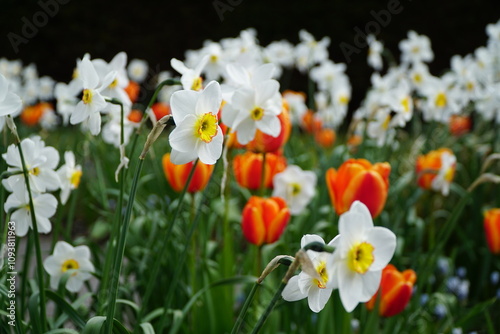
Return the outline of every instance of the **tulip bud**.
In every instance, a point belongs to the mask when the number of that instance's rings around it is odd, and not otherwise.
[[[248,241],[258,246],[262,245],[264,243],[273,243],[279,239],[290,218],[290,213],[285,201],[279,197],[264,198],[255,196],[252,196],[244,207],[242,214],[242,226],[243,234]]]
[[[484,226],[485,234],[488,246],[491,253],[496,254],[500,254],[500,208],[495,208],[489,210],[484,213]]]
[[[379,215],[384,207],[388,193],[389,181],[389,176],[391,168],[388,162],[373,164],[364,159],[349,159],[341,165],[338,171],[333,168],[328,169],[326,175],[326,181],[332,203],[338,215],[348,211],[351,205],[354,201],[358,200],[367,206],[373,218]]]
[[[386,317],[390,317],[398,314],[402,312],[410,300],[413,290],[413,286],[416,280],[416,273],[410,269],[400,272],[392,264],[388,264],[383,270],[379,291],[365,304],[368,310],[372,310],[375,305],[377,297],[380,293],[379,315]]]
[[[174,191],[179,192],[184,188],[194,163],[190,162],[182,165],[175,165],[170,160],[170,154],[168,153],[163,156],[162,161],[163,169],[167,180]],[[196,168],[189,185],[187,189],[188,193],[194,193],[203,190],[206,186],[214,169],[214,165],[207,165],[198,160]]]
[[[254,153],[247,151],[245,154],[236,155],[233,161],[233,169],[236,180],[240,186],[253,190],[259,190],[262,176],[262,164],[263,156],[262,154]],[[270,189],[273,185],[273,179],[276,174],[282,172],[286,167],[286,158],[280,155],[271,153],[266,153],[265,168],[264,186]]]

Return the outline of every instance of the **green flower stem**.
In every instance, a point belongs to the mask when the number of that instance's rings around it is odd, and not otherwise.
[[[123,169],[120,173],[119,182],[119,195],[116,213],[111,233],[105,258],[102,283],[100,290],[99,314],[103,314],[105,305],[104,301],[110,297],[106,294],[108,291],[108,285],[110,281],[109,277],[111,269],[114,265],[112,261],[115,254],[115,249],[120,231],[120,224],[123,219],[123,199],[125,178],[125,172]],[[120,144],[123,145],[124,141],[124,114],[123,105],[119,100],[113,99],[107,99],[106,101],[110,103],[120,105],[121,115]]]
[[[121,232],[119,237],[117,246],[114,253],[113,269],[111,273],[110,288],[110,292],[107,305],[107,311],[105,329],[105,334],[110,334],[113,327],[113,320],[116,307],[116,302],[118,290],[118,285],[124,251],[128,228],[132,211],[134,201],[137,190],[138,182],[142,170],[144,159],[139,159],[133,180],[125,214],[121,228]]]
[[[21,290],[20,297],[21,301],[20,308],[21,314],[20,319],[24,319],[25,312],[27,309],[26,305],[27,297],[26,299],[28,281],[29,283],[28,275],[31,262],[32,244],[33,244],[32,239],[33,238],[31,233],[28,233],[27,238],[25,254],[23,264],[22,272],[23,278],[21,281]],[[16,245],[17,245],[20,238],[16,238]]]
[[[182,83],[178,80],[174,79],[167,79],[159,84],[155,90],[152,97],[149,102],[142,119],[133,137],[129,156],[134,156],[139,136],[142,131],[142,129],[148,118],[147,112],[152,106],[156,100],[159,93],[164,86],[170,86],[179,85]]]
[[[28,172],[25,161],[21,143],[19,138],[16,133],[16,143],[18,147],[22,165],[24,177],[29,198],[29,206],[31,215],[32,229],[33,229],[35,249],[37,265],[37,275],[39,291],[40,305],[40,312],[41,328],[43,332],[45,332],[47,323],[46,314],[46,305],[44,277],[41,249],[34,207],[32,195],[30,185],[29,179]]]
[[[253,329],[251,333],[254,334],[258,333],[271,313],[275,306],[277,302],[281,297],[281,295],[287,283],[284,279],[280,284],[273,297],[271,301],[268,305],[266,309],[259,319],[256,325]]]
[[[231,334],[235,334],[239,333],[240,329],[246,314],[251,304],[258,289],[259,289],[261,285],[262,284],[257,281],[256,281],[251,290],[243,306],[231,332]]]
[[[168,319],[167,312],[171,304],[178,281],[181,275],[181,271],[183,267],[188,251],[188,246],[189,248],[191,238],[199,223],[202,213],[201,207],[206,204],[207,199],[207,195],[210,189],[210,186],[213,181],[216,170],[219,163],[220,159],[216,162],[213,173],[206,187],[203,192],[203,196],[195,216],[194,220],[186,237],[186,241],[180,257],[176,263],[174,274],[168,290],[166,299],[163,307],[164,311],[162,316],[160,322],[157,332],[162,333]],[[163,243],[167,245],[167,242]]]
[[[160,266],[158,261],[165,258],[165,254],[167,249],[169,239],[175,224],[183,206],[184,198],[196,168],[199,158],[193,164],[192,168],[188,177],[187,181],[182,190],[179,196],[177,210],[176,210],[171,222],[165,235],[165,240],[161,243],[161,247],[158,252],[157,261],[154,262],[158,265],[153,266],[153,269],[148,282],[144,296],[142,302],[143,307],[141,307],[137,316],[136,324],[134,328],[134,333],[139,333],[140,329],[139,325],[146,309],[146,305],[148,305],[149,300],[156,285],[157,278],[160,270]]]

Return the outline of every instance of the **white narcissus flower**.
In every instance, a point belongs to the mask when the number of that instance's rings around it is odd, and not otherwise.
[[[77,96],[81,90],[81,83],[79,79],[75,79],[67,84],[63,83],[56,83],[54,91],[55,98],[57,101],[56,111],[62,116],[63,120],[63,125],[65,126],[69,123],[69,119],[75,108],[78,102]]]
[[[53,254],[47,257],[42,265],[50,276],[50,285],[52,289],[57,289],[61,278],[67,270],[73,270],[73,272],[66,282],[66,288],[72,292],[77,292],[82,288],[84,281],[88,280],[92,275],[91,274],[95,270],[93,265],[90,261],[90,249],[85,245],[74,247],[64,241],[60,241],[56,243]]]
[[[320,312],[324,307],[329,299],[334,288],[333,265],[333,255],[325,252],[316,252],[308,249],[307,253],[314,267],[322,281],[319,281],[318,278],[312,276],[304,271],[294,276],[290,279],[282,293],[283,299],[287,301],[295,301],[308,298],[308,304],[311,310],[316,313]],[[324,240],[319,235],[304,235],[301,240],[301,248],[312,242],[318,242],[325,244]],[[332,245],[333,240],[328,244]]]
[[[23,188],[19,187],[15,187],[12,194],[10,194],[5,203],[4,209],[7,214],[10,210],[12,213],[10,219],[15,222],[15,231],[17,236],[22,237],[27,234],[29,227],[33,228],[29,204],[29,197],[27,191]],[[40,194],[32,193],[33,204],[34,208],[38,232],[46,234],[50,232],[52,228],[49,218],[50,218],[55,214],[57,206],[57,200],[52,194]]]
[[[283,92],[283,97],[288,104],[290,112],[291,123],[296,125],[300,125],[302,123],[302,119],[308,108],[305,102],[306,98],[304,93],[298,92],[288,91]]]
[[[38,137],[23,139],[20,144],[23,151],[26,167],[28,171],[28,176],[32,192],[41,193],[47,191],[52,191],[60,188],[60,182],[55,169],[59,161],[59,153],[55,148],[48,146]],[[6,189],[10,191],[14,188],[26,189],[24,176],[22,173],[23,168],[21,159],[19,149],[16,145],[12,144],[8,148],[6,153],[2,155],[8,166],[8,172],[19,173],[11,176],[2,182]]]
[[[203,88],[202,83],[203,81],[200,75],[207,63],[208,63],[209,57],[207,54],[199,62],[193,70],[185,66],[185,64],[177,59],[173,58],[171,60],[171,66],[182,75],[180,80],[182,85],[185,90],[190,90],[199,91]]]
[[[208,84],[204,90],[200,92],[189,90],[184,90],[173,93],[171,99],[171,108],[172,114],[176,127],[170,134],[169,141],[172,148],[171,157],[171,161],[175,164],[184,164],[196,160],[198,157],[202,163],[209,164],[214,164],[220,158],[222,151],[223,136],[222,131],[219,125],[217,116],[222,100],[220,87],[217,82],[213,81]]]
[[[383,268],[389,263],[395,251],[396,245],[396,237],[393,232],[384,227],[375,227],[368,209],[361,201],[355,201],[351,206],[350,210],[340,216],[339,225],[339,234],[332,242],[332,246],[336,248],[333,257],[333,271],[331,276],[334,281],[333,285],[338,287],[341,301],[346,311],[351,312],[361,302],[368,302],[377,291],[379,287]]]
[[[132,59],[129,64],[127,68],[129,78],[138,83],[142,83],[146,78],[148,73],[148,64],[145,60],[139,59]]]
[[[14,114],[20,111],[22,107],[22,102],[19,96],[9,91],[9,81],[0,73],[0,117]]]
[[[296,215],[301,214],[314,196],[317,178],[314,172],[310,171],[305,171],[295,165],[289,165],[284,171],[275,175],[273,179],[273,195],[285,199],[292,215]]]
[[[367,38],[368,46],[369,46],[368,55],[368,64],[377,71],[381,70],[383,66],[383,63],[381,55],[383,51],[383,45],[380,41],[376,40],[375,36],[370,34]]]
[[[77,104],[70,118],[70,123],[75,125],[88,119],[90,132],[94,135],[100,134],[101,126],[101,117],[100,113],[108,104],[105,99],[101,94],[102,90],[107,88],[111,84],[115,78],[116,74],[115,72],[111,72],[103,79],[102,83],[99,83],[99,77],[87,53],[78,66],[78,78],[81,80],[83,88],[82,100]]]
[[[441,155],[441,167],[436,176],[431,182],[431,186],[433,190],[441,192],[443,196],[447,196],[449,193],[450,185],[453,180],[454,175],[455,171],[456,159],[455,155],[451,154],[448,152],[443,152]]]
[[[57,173],[60,179],[61,187],[60,199],[62,204],[66,203],[69,197],[71,190],[78,188],[82,174],[82,170],[80,165],[76,165],[74,153],[70,151],[66,151],[64,155],[65,164],[58,169]]]
[[[429,62],[433,60],[434,56],[429,38],[424,35],[419,35],[414,31],[408,31],[408,39],[403,40],[399,43],[399,47],[401,51],[401,62],[405,64],[411,63],[424,62]]]
[[[238,142],[244,145],[253,140],[257,129],[273,137],[277,137],[281,131],[281,124],[278,117],[282,110],[282,98],[279,92],[279,83],[275,80],[271,79],[263,81],[255,88],[250,86],[242,87],[235,91],[232,96],[231,101],[227,103],[222,111],[222,119],[224,123],[235,131],[237,135]]]

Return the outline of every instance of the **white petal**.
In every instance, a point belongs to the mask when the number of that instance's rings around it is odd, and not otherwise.
[[[90,107],[87,105],[82,102],[84,101],[80,101],[76,106],[70,117],[70,123],[74,125],[82,122],[89,117]]]
[[[59,275],[61,271],[61,264],[53,255],[47,257],[43,263],[44,268],[50,276]]]
[[[220,86],[216,81],[211,81],[201,93],[198,100],[196,104],[196,114],[201,115],[207,113],[212,113],[217,115],[219,109],[222,101]]]
[[[381,280],[382,274],[382,270],[378,271],[369,271],[362,275],[363,287],[361,292],[362,292],[360,297],[359,302],[366,302],[371,299],[374,294],[376,293],[379,288]]]
[[[348,268],[344,268],[340,267],[338,271],[338,281],[340,297],[343,305],[346,311],[349,312],[353,311],[356,306],[357,306],[362,295],[362,280],[359,274],[351,272]],[[344,263],[339,265],[344,266]]]
[[[382,270],[390,261],[394,254],[396,246],[396,237],[394,233],[388,229],[383,227],[375,227],[367,233],[367,240],[374,248],[373,254],[374,256],[374,261],[369,270],[374,271]]]
[[[15,231],[17,236],[22,237],[26,235],[30,226],[31,226],[31,220],[29,215],[28,214],[28,210],[23,209],[19,209],[12,213],[11,217],[11,221],[14,221],[15,223],[16,230]]]
[[[37,214],[36,217],[38,232],[41,233],[46,234],[51,232],[52,228],[52,226],[50,220]]]
[[[99,112],[93,112],[90,114],[89,121],[89,128],[92,135],[94,135],[94,136],[99,134],[101,130],[101,116]]]
[[[200,161],[204,163],[209,165],[214,164],[220,158],[222,151],[223,136],[222,131],[219,126],[216,136],[212,138],[212,140],[210,143],[200,142],[198,146],[198,154]]]
[[[233,130],[237,131],[237,139],[243,146],[255,138],[256,128],[255,123],[249,116],[243,120],[236,125],[232,125],[234,126]]]
[[[196,151],[181,152],[174,149],[172,149],[170,158],[172,163],[178,165],[185,164],[192,161],[196,160],[198,157]]]
[[[171,65],[178,73],[183,74],[189,70],[184,64],[184,63],[174,58],[172,58],[170,63]]]
[[[7,94],[8,90],[9,82],[0,72],[0,102],[2,102],[5,98]]]
[[[172,148],[180,152],[185,152],[194,151],[195,154],[198,141],[201,141],[195,135],[195,131],[194,127],[197,120],[196,115],[190,114],[185,117],[181,122],[177,124],[176,128],[172,131],[169,137],[169,141]]]
[[[57,200],[53,195],[49,194],[41,194],[34,199],[35,209],[35,213],[40,216],[48,218],[52,217],[55,214],[57,206]]]
[[[66,284],[66,287],[69,291],[73,292],[79,292],[83,285],[83,281],[78,278],[79,277],[73,276],[69,278]]]
[[[305,234],[301,239],[301,248],[305,247],[308,244],[314,242],[318,242],[324,244],[325,244],[324,240],[319,236],[314,234]]]
[[[84,57],[80,63],[79,69],[78,70],[79,74],[79,78],[83,81],[84,88],[89,88],[93,89],[96,88],[99,82],[99,78],[97,73],[93,65],[89,59],[88,57]]]
[[[279,83],[275,80],[268,80],[259,84],[259,85],[256,89],[256,95],[255,100],[258,105],[262,105],[263,104],[268,100],[272,98],[275,94],[279,92]]]
[[[278,117],[273,115],[264,115],[261,120],[260,120],[256,122],[256,126],[260,131],[273,137],[277,137],[280,134],[281,130],[281,124]]]
[[[308,297],[308,303],[311,310],[316,313],[320,312],[325,306],[329,299],[331,295],[333,290],[331,289],[321,289],[316,287],[312,287],[310,291]]]
[[[263,82],[264,81],[271,79],[275,71],[276,67],[275,65],[271,63],[267,63],[259,66],[253,71],[252,78],[252,83],[253,85],[257,85]]]
[[[74,253],[74,248],[68,243],[64,241],[58,241],[55,246],[53,254],[56,256],[64,255],[66,257],[72,258]]]
[[[20,97],[13,93],[8,92],[10,93],[7,93],[5,99],[2,101],[0,101],[0,117],[2,116],[11,115],[16,113],[21,110],[22,106],[22,102],[20,98]]]
[[[250,79],[247,71],[241,65],[237,64],[227,64],[226,69],[227,73],[231,81],[232,80],[233,81],[239,86],[249,85],[250,81]]]
[[[188,115],[195,113],[197,101],[200,93],[195,91],[189,90],[181,90],[173,93],[170,100],[172,116],[173,116],[175,124],[177,125]]]
[[[282,293],[282,296],[284,300],[289,301],[295,301],[303,299],[307,297],[307,294],[302,293],[300,289],[299,290],[298,279],[298,275],[296,275],[291,278],[285,287]]]

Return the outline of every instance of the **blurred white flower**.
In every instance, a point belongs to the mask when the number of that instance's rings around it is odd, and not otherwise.
[[[283,94],[283,98],[285,99],[289,106],[291,123],[298,125],[302,123],[302,119],[304,115],[307,111],[306,98],[305,94],[301,92],[285,91]]]
[[[431,182],[431,186],[433,190],[441,192],[443,196],[448,196],[449,192],[450,185],[453,180],[455,170],[456,160],[456,156],[447,152],[443,152],[441,155],[441,167],[436,176]]]
[[[316,64],[326,61],[329,57],[328,48],[330,44],[330,37],[324,37],[318,41],[310,33],[305,30],[300,30],[299,33],[300,42],[295,48],[295,53],[296,65],[300,72],[304,72],[309,69]]]
[[[376,40],[375,36],[370,34],[367,38],[368,46],[368,64],[377,71],[381,70],[383,66],[382,56],[381,55],[383,51],[383,45],[380,41]]]
[[[29,228],[33,228],[31,214],[29,204],[29,198],[28,193],[25,188],[19,187],[13,187],[13,193],[9,195],[5,203],[4,208],[5,212],[11,212],[10,220],[15,222],[15,231],[17,236],[22,237],[26,235]],[[51,194],[42,194],[32,193],[33,204],[38,231],[40,233],[46,234],[50,232],[52,228],[51,223],[49,219],[55,214],[57,206],[57,199]]]
[[[295,165],[288,165],[285,170],[275,175],[273,179],[273,185],[274,187],[272,196],[276,196],[285,199],[292,215],[297,215],[303,212],[303,211],[315,195],[315,191],[317,180],[315,173],[311,171],[305,171]]]
[[[16,114],[21,110],[22,106],[22,102],[19,96],[9,91],[9,82],[7,78],[0,74],[0,117],[10,115]]]
[[[209,59],[209,55],[205,55],[193,69],[188,68],[183,62],[178,60],[179,59],[172,58],[170,64],[177,72],[181,74],[181,81],[182,85],[185,90],[190,90],[199,91],[203,89],[201,73],[206,65]]]
[[[414,31],[409,31],[407,40],[403,40],[399,43],[399,47],[402,53],[401,56],[401,62],[405,64],[413,63],[418,62],[429,62],[433,60],[434,56],[429,38],[424,35],[419,35]]]
[[[80,181],[82,173],[82,169],[80,165],[76,165],[74,153],[70,151],[66,151],[64,155],[65,164],[60,167],[57,171],[60,181],[61,187],[60,198],[63,205],[67,202],[71,191],[78,188]]]
[[[58,241],[55,246],[53,254],[47,257],[42,265],[50,276],[50,285],[52,289],[57,289],[60,281],[65,272],[69,270],[73,270],[73,272],[66,282],[66,289],[72,292],[78,292],[82,287],[84,282],[92,276],[91,273],[95,270],[93,265],[90,261],[90,249],[84,245],[74,247],[63,241]]]
[[[142,83],[146,78],[148,74],[148,65],[147,61],[140,59],[132,59],[129,63],[127,69],[130,79],[138,83]]]

